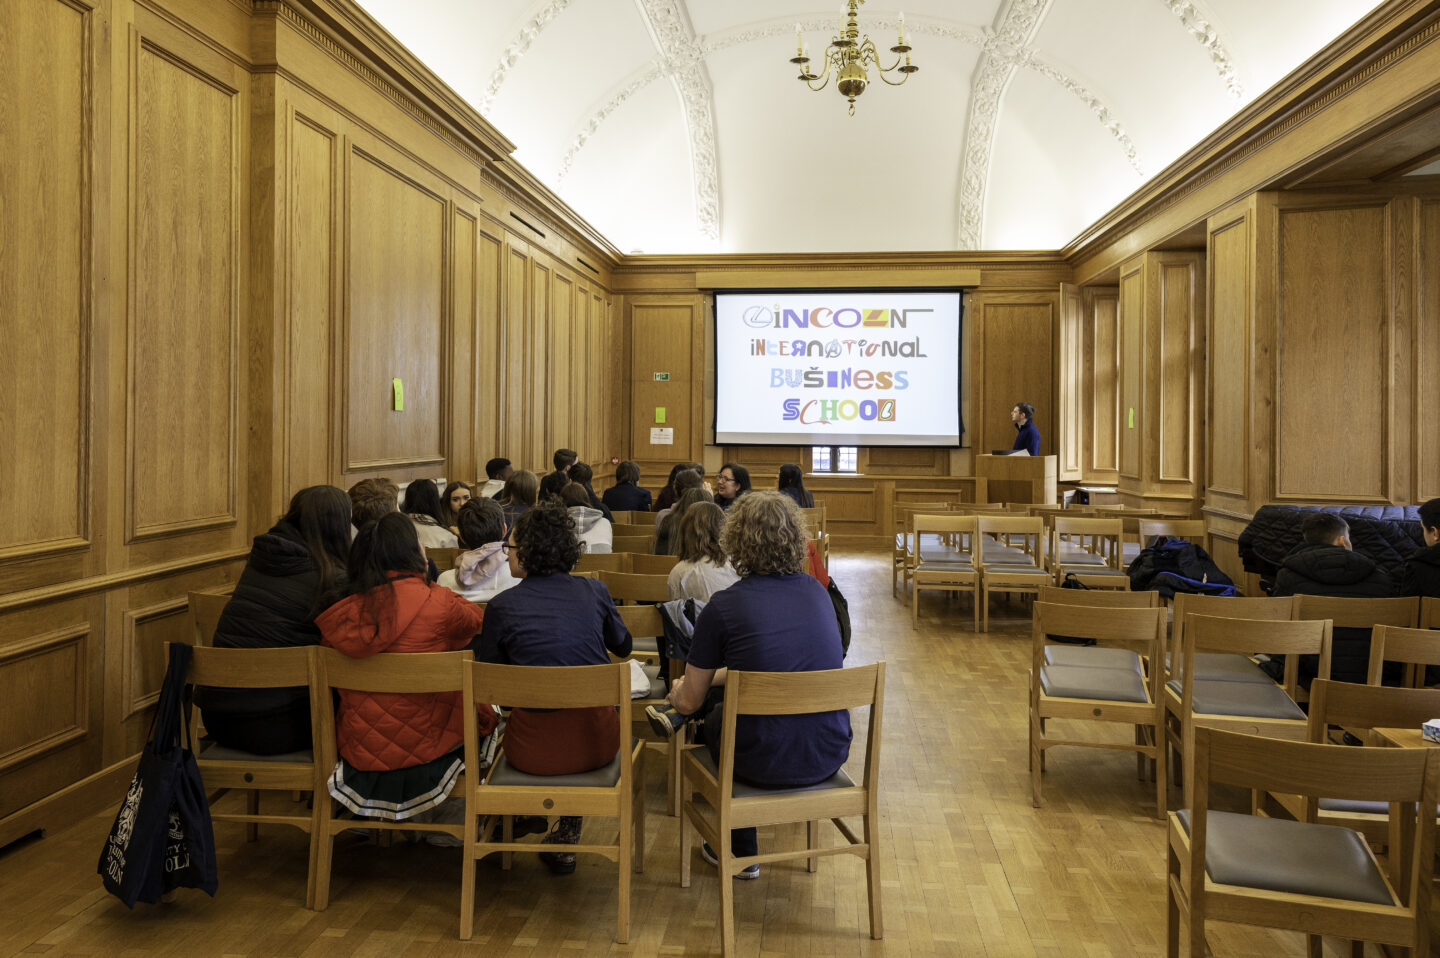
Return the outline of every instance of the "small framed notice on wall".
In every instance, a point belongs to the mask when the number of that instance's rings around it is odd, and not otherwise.
[[[669,445],[673,444],[673,427],[652,427],[650,431],[650,443],[653,445]]]

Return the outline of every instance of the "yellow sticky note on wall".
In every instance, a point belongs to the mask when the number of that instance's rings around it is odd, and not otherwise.
[[[1128,407],[1128,428],[1135,429],[1135,412],[1134,407]]]
[[[661,406],[657,406],[655,409],[655,424],[664,424],[667,420],[667,407]]]
[[[401,378],[397,377],[392,379],[392,408],[396,411],[403,411],[404,403],[403,384]]]

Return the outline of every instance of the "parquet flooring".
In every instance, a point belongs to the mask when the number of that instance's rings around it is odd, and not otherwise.
[[[1027,606],[996,601],[989,635],[969,632],[969,599],[926,594],[919,631],[912,631],[908,604],[890,594],[887,554],[833,555],[831,569],[850,602],[855,634],[851,660],[889,662],[882,767],[884,941],[869,939],[862,863],[848,856],[826,858],[813,876],[799,863],[765,867],[761,880],[736,883],[738,950],[746,956],[1090,956],[1162,954],[1164,941],[1164,824],[1153,816],[1150,787],[1137,781],[1132,755],[1077,749],[1051,752],[1042,810],[1031,808],[1026,763]],[[321,914],[303,908],[307,851],[299,831],[264,829],[258,844],[245,844],[240,826],[216,826],[221,888],[213,900],[186,890],[172,903],[128,910],[102,891],[94,866],[114,810],[0,851],[0,955],[428,956],[719,955],[716,874],[696,856],[691,889],[678,888],[678,820],[666,816],[659,764],[651,766],[646,869],[633,883],[632,936],[628,945],[614,944],[614,865],[582,857],[575,876],[554,878],[532,857],[519,857],[508,874],[491,858],[480,864],[474,941],[457,941],[460,852],[406,843],[384,848],[347,835],[337,842],[331,906]],[[1257,929],[1211,925],[1213,954],[1275,958],[1306,953],[1301,936]],[[761,832],[762,845],[804,841],[798,827]]]

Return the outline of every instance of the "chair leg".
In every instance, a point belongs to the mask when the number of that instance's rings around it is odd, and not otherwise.
[[[259,815],[259,789],[251,789],[246,792],[246,802],[247,814],[254,816]],[[250,821],[246,826],[246,842],[254,842],[258,840],[258,824]]]
[[[683,889],[690,887],[691,858],[690,843],[690,834],[691,826],[687,806],[691,797],[683,792],[684,783],[682,780],[682,799],[679,824],[680,885]]]
[[[501,819],[501,830],[502,842],[507,845],[514,841],[513,828],[513,817],[505,814]],[[502,870],[510,870],[512,865],[513,853],[507,850],[501,853]]]
[[[320,833],[316,844],[313,907],[316,912],[327,910],[329,897],[334,835],[330,830],[328,820]]]
[[[921,591],[917,582],[913,591],[911,600],[912,612],[912,631],[918,630],[918,614],[919,598]]]
[[[1030,772],[1032,791],[1032,806],[1036,808],[1042,807],[1042,800],[1041,796],[1044,749],[1041,740],[1042,736],[1039,727],[1040,720],[1032,715],[1031,720],[1031,736],[1030,749],[1031,753]]]
[[[811,819],[807,824],[807,849],[813,850],[818,847],[820,835],[820,821]],[[818,871],[818,857],[809,857],[807,861],[807,872],[814,873]]]
[[[735,935],[734,908],[734,883],[729,829],[720,828],[718,832],[717,847],[713,849],[718,860],[719,891],[722,929],[722,957],[727,958],[737,954]]]
[[[668,766],[667,777],[669,784],[669,816],[674,817],[681,815],[681,762],[686,735],[690,725],[688,724],[669,739],[667,756]]]
[[[1156,740],[1154,744],[1155,756],[1153,760],[1153,768],[1155,780],[1157,809],[1156,814],[1159,819],[1164,820],[1167,813],[1168,802],[1167,783],[1166,750],[1162,737],[1164,733],[1163,726],[1155,731]]]
[[[1167,847],[1167,911],[1166,952],[1167,958],[1178,958],[1182,919],[1179,899],[1176,885],[1183,881],[1177,856],[1173,847]]]
[[[467,811],[468,820],[464,839],[465,846],[462,852],[462,882],[460,922],[460,939],[468,941],[473,937],[476,872],[477,862],[474,854],[476,839],[476,815]]]
[[[1323,943],[1322,936],[1315,934],[1307,934],[1307,955],[1311,958],[1323,958]]]
[[[882,891],[880,867],[880,854],[877,846],[879,830],[875,824],[876,813],[867,813],[863,820],[863,833],[868,849],[865,857],[871,938],[877,940],[883,939]]]
[[[628,943],[630,911],[630,886],[632,859],[632,847],[636,825],[634,818],[636,812],[633,806],[628,811],[632,814],[622,814],[619,826],[617,865],[618,876],[617,897],[617,930],[616,941],[621,944]],[[635,800],[632,793],[631,802]]]

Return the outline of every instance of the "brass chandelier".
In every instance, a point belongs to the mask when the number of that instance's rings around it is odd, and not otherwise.
[[[861,38],[857,22],[858,8],[865,0],[847,0],[848,12],[846,24],[840,36],[832,38],[823,55],[824,71],[819,74],[811,71],[808,53],[803,44],[800,24],[796,24],[797,53],[789,60],[800,68],[798,78],[814,91],[824,90],[834,72],[836,88],[849,102],[849,115],[854,115],[856,98],[864,92],[869,82],[866,66],[873,67],[882,81],[893,86],[901,85],[920,68],[911,64],[909,54],[912,47],[905,42],[903,12],[899,17],[896,45],[889,49],[898,56],[890,67],[881,65],[877,48],[868,35]],[[900,73],[900,80],[890,80],[887,74]]]

